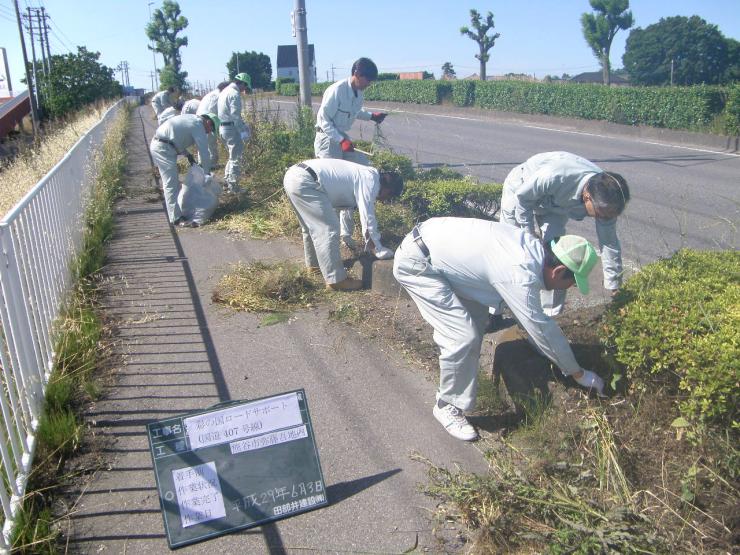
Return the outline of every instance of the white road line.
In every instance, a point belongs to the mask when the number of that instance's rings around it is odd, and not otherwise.
[[[740,158],[740,153],[730,153],[702,148],[685,146],[659,142],[633,137],[623,137],[636,142],[657,146],[667,147],[726,156]],[[552,132],[606,138],[624,138],[617,136],[603,135],[594,133],[545,127],[521,123],[519,126],[528,128],[548,131]],[[486,122],[491,121],[488,119],[429,113],[401,110],[388,109],[394,113],[413,114],[425,116],[458,120],[480,122]],[[295,104],[294,102],[282,101],[275,101],[276,103]]]

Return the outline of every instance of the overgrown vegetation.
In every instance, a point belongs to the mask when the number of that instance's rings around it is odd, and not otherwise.
[[[55,542],[60,530],[52,514],[53,492],[63,478],[60,473],[66,459],[78,449],[83,440],[83,429],[78,410],[88,401],[97,397],[99,390],[94,373],[105,359],[107,351],[104,345],[104,324],[97,310],[96,274],[104,262],[103,247],[112,229],[112,203],[121,192],[126,155],[124,145],[130,109],[126,105],[111,127],[96,161],[97,176],[86,213],[84,226],[83,247],[73,266],[77,284],[69,296],[54,329],[55,365],[45,393],[45,406],[37,432],[37,443],[34,465],[12,540],[14,552],[27,553],[57,553]]]

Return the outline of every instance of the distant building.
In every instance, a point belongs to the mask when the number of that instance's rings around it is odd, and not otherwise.
[[[290,78],[299,83],[298,59],[297,45],[279,45],[277,53],[277,78]],[[309,67],[310,83],[317,83],[315,56],[313,44],[309,44]]]
[[[594,72],[585,72],[575,76],[570,79],[569,82],[578,83],[582,83],[603,84],[603,73],[599,70]],[[613,73],[610,74],[610,85],[615,86],[630,86],[629,81],[623,77]]]
[[[418,72],[403,72],[399,73],[399,80],[424,80],[424,74],[423,70]]]

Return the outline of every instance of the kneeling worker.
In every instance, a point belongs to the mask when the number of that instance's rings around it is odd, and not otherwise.
[[[339,159],[314,159],[292,166],[284,176],[284,188],[298,218],[302,231],[306,266],[314,271],[320,270],[329,288],[337,290],[356,290],[362,287],[361,280],[348,278],[341,259],[339,242],[340,226],[335,209],[357,207],[366,244],[365,249],[381,259],[393,258],[393,251],[382,246],[375,214],[375,200],[384,201],[401,194],[403,187],[402,177],[396,172],[380,172],[374,168]]]
[[[469,442],[479,436],[462,412],[475,408],[480,350],[490,307],[499,308],[504,301],[540,352],[554,362],[565,375],[570,375],[582,386],[603,392],[603,380],[593,372],[581,368],[558,324],[543,312],[540,299],[541,290],[567,289],[576,283],[583,294],[588,293],[588,276],[599,258],[593,246],[580,236],[567,235],[544,244],[532,234],[506,224],[471,218],[432,218],[415,227],[396,251],[393,274],[415,302],[422,316],[434,329],[434,339],[439,348],[440,382],[433,414],[452,436]]]

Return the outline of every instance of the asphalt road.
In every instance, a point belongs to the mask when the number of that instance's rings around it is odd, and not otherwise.
[[[568,119],[561,124],[539,124],[508,117],[482,115],[477,111],[450,107],[376,103],[365,103],[369,109],[383,109],[392,113],[382,125],[383,137],[395,151],[407,155],[422,167],[446,165],[486,182],[502,182],[511,169],[535,153],[559,150],[570,151],[591,160],[606,170],[621,173],[630,184],[632,199],[618,226],[626,267],[635,268],[670,254],[680,247],[704,249],[737,249],[740,200],[740,155],[702,148],[668,144],[619,135],[608,136],[578,129],[578,123]],[[593,220],[570,222],[569,231],[596,240]],[[357,121],[350,133],[354,139],[372,140],[375,124]],[[286,110],[296,103],[289,100],[278,100],[277,105]]]

